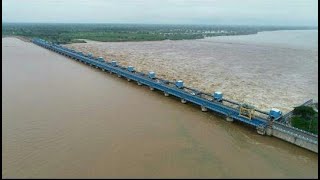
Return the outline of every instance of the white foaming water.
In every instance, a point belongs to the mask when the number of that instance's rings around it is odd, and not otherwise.
[[[200,40],[165,41],[143,42],[98,42],[90,41],[84,44],[71,44],[66,46],[85,52],[93,52],[97,55],[105,57],[106,60],[117,59],[121,65],[127,66],[132,65],[139,71],[147,72],[152,69],[159,77],[171,80],[183,80],[185,85],[211,93],[218,90],[222,92],[226,98],[241,102],[249,103],[264,111],[268,111],[272,108],[277,108],[285,113],[291,110],[296,106],[301,104],[310,99],[318,100],[318,58],[317,41],[318,31],[314,30],[307,30],[305,31],[280,31],[262,32],[254,35],[214,37]]]

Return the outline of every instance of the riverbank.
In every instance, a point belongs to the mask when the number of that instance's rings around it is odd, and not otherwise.
[[[76,24],[32,23],[3,23],[2,35],[16,35],[33,38],[35,37],[47,40],[51,42],[65,44],[76,42],[76,39],[88,39],[103,42],[131,42],[152,41],[175,40],[198,39],[203,39],[209,37],[243,35],[254,34],[264,31],[307,29],[315,29],[318,27],[299,26],[295,27],[291,26],[252,26],[230,25],[193,25],[187,24],[183,25],[147,24]]]

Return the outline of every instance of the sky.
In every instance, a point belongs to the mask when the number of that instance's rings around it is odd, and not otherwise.
[[[38,22],[53,23],[128,23],[151,24],[197,24],[252,25],[273,25],[296,26],[318,26],[318,0],[2,0],[2,22],[30,22],[34,23]]]

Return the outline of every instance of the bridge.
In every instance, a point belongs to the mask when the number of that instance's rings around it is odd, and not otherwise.
[[[294,136],[295,142],[297,138],[307,143],[311,143],[313,145],[318,143],[318,136],[295,128],[290,127],[280,123],[283,117],[282,112],[277,109],[273,108],[268,112],[263,111],[247,104],[240,103],[223,98],[223,94],[220,92],[216,92],[210,94],[185,86],[182,80],[174,82],[156,77],[155,72],[150,72],[147,74],[135,71],[134,67],[131,66],[127,67],[120,66],[116,61],[109,62],[100,57],[93,57],[91,53],[86,55],[80,52],[40,39],[34,38],[32,42],[40,46],[68,57],[72,59],[94,67],[110,73],[116,74],[120,77],[127,79],[129,81],[134,81],[139,85],[143,85],[147,86],[152,90],[162,91],[166,97],[167,96],[171,95],[181,99],[182,104],[189,102],[200,106],[202,111],[210,110],[226,117],[226,120],[231,122],[235,120],[256,128],[257,132],[262,135],[272,135],[278,137],[276,132],[281,132],[279,138],[283,139],[287,141],[287,136]],[[303,147],[318,153],[318,148],[315,150],[307,146]],[[299,145],[299,144],[289,141],[290,142]]]

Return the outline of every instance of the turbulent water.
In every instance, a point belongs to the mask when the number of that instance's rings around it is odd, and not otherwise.
[[[277,108],[281,110],[285,113],[291,110],[296,106],[301,104],[310,99],[318,100],[318,55],[317,44],[318,30],[306,30],[304,31],[282,31],[262,32],[252,35],[215,37],[198,40],[172,41],[142,42],[119,42],[109,43],[88,41],[88,43],[72,44],[66,46],[88,53],[90,52],[97,56],[103,56],[106,60],[117,59],[123,66],[133,65],[140,71],[155,71],[160,77],[172,80],[183,79],[186,85],[195,88],[211,93],[215,91],[222,91],[226,98],[253,105],[262,110],[268,111],[272,108]]]
[[[73,61],[55,53],[30,43],[24,42],[15,38],[2,38],[2,86],[2,178],[9,178],[160,178],[204,178],[265,178],[269,177],[290,178],[309,177],[316,178],[318,174],[318,155],[309,151],[275,138],[258,135],[253,128],[245,127],[239,122],[230,123],[215,115],[201,112],[200,107],[187,104],[181,104],[178,99],[165,97],[162,93],[151,91],[147,88],[98,70]]]

